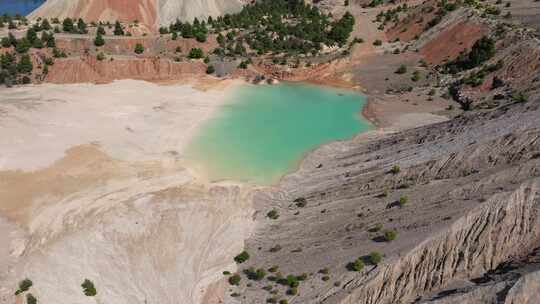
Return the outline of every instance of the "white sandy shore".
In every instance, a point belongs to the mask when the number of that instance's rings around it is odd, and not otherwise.
[[[215,290],[223,278],[222,271],[236,269],[231,257],[243,249],[243,241],[250,234],[251,214],[247,189],[237,185],[212,185],[199,182],[183,167],[181,160],[182,150],[201,123],[212,115],[223,102],[231,84],[227,82],[225,88],[201,91],[186,85],[163,86],[140,81],[125,80],[103,85],[82,84],[70,85],[44,85],[0,90],[0,240],[3,248],[0,256],[0,303],[16,303],[14,292],[19,281],[28,276],[34,283],[31,291],[42,303],[196,303],[217,301],[225,292]],[[83,295],[80,285],[86,277],[96,284],[98,294],[94,299]]]
[[[0,113],[3,113],[0,128],[0,146],[2,150],[0,157],[0,170],[34,170],[44,168],[64,156],[64,151],[74,146],[91,143],[96,144],[105,152],[113,158],[129,161],[140,161],[161,159],[165,156],[177,156],[182,150],[200,124],[205,120],[223,103],[227,90],[210,90],[203,92],[186,85],[162,86],[143,81],[123,80],[104,85],[82,84],[60,85],[49,84],[11,89],[0,89]]]

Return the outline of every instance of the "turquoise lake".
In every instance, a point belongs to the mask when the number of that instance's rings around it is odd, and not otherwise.
[[[365,103],[364,97],[352,91],[295,83],[283,83],[276,85],[246,85],[234,90],[228,97],[227,103],[215,115],[203,125],[187,148],[186,158],[202,175],[214,181],[221,180],[243,181],[258,184],[274,184],[285,174],[294,170],[307,152],[327,142],[352,138],[356,134],[371,128],[371,124],[361,116],[361,110]]]

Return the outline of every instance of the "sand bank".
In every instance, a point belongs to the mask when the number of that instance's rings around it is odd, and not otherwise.
[[[198,90],[188,85],[160,85],[139,81],[126,80],[103,85],[82,84],[31,86],[0,90],[0,222],[0,239],[7,244],[0,252],[0,303],[16,303],[13,294],[19,281],[27,277],[35,283],[31,291],[40,301],[54,303],[88,303],[94,300],[83,295],[80,285],[86,277],[95,283],[98,293],[95,301],[117,303],[197,303],[223,293],[211,289],[224,287],[215,283],[223,278],[222,271],[236,268],[231,258],[242,249],[244,240],[250,232],[249,192],[243,186],[206,184],[195,180],[182,164],[182,151],[197,127],[221,105],[225,96],[234,83],[223,82],[215,89]]]

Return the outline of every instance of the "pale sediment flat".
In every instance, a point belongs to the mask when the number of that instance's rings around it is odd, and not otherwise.
[[[83,84],[69,85],[44,85],[0,90],[0,238],[3,248],[0,253],[0,303],[16,303],[14,292],[19,281],[27,277],[35,283],[31,291],[40,301],[54,303],[196,303],[222,293],[213,291],[225,268],[234,271],[235,266],[231,258],[242,249],[244,240],[250,232],[250,209],[247,189],[239,185],[218,185],[199,182],[184,168],[181,160],[182,150],[199,124],[210,117],[221,104],[230,86],[217,90],[199,91],[190,86],[162,86],[146,82],[126,80],[104,85]],[[80,286],[86,277],[95,283],[99,295],[94,298],[85,297]]]
[[[219,90],[200,91],[186,85],[182,86],[177,85],[161,86],[147,82],[130,80],[124,80],[102,85],[84,84],[62,85],[49,84],[0,90],[0,111],[2,118],[0,132],[2,151],[0,158],[0,170],[33,170],[42,168],[63,157],[66,150],[73,146],[92,143],[97,145],[111,157],[128,161],[140,161],[162,159],[165,155],[179,155],[197,127],[223,103],[225,91]]]

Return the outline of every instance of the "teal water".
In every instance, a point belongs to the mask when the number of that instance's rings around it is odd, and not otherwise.
[[[211,119],[204,124],[187,148],[186,157],[202,174],[212,180],[229,180],[251,182],[258,184],[271,184],[277,182],[281,176],[295,169],[305,154],[319,145],[335,140],[347,139],[372,127],[360,114],[361,110],[365,102],[365,98],[352,91],[328,88],[313,85],[293,83],[282,83],[274,86],[242,86],[229,96],[226,105]]]

